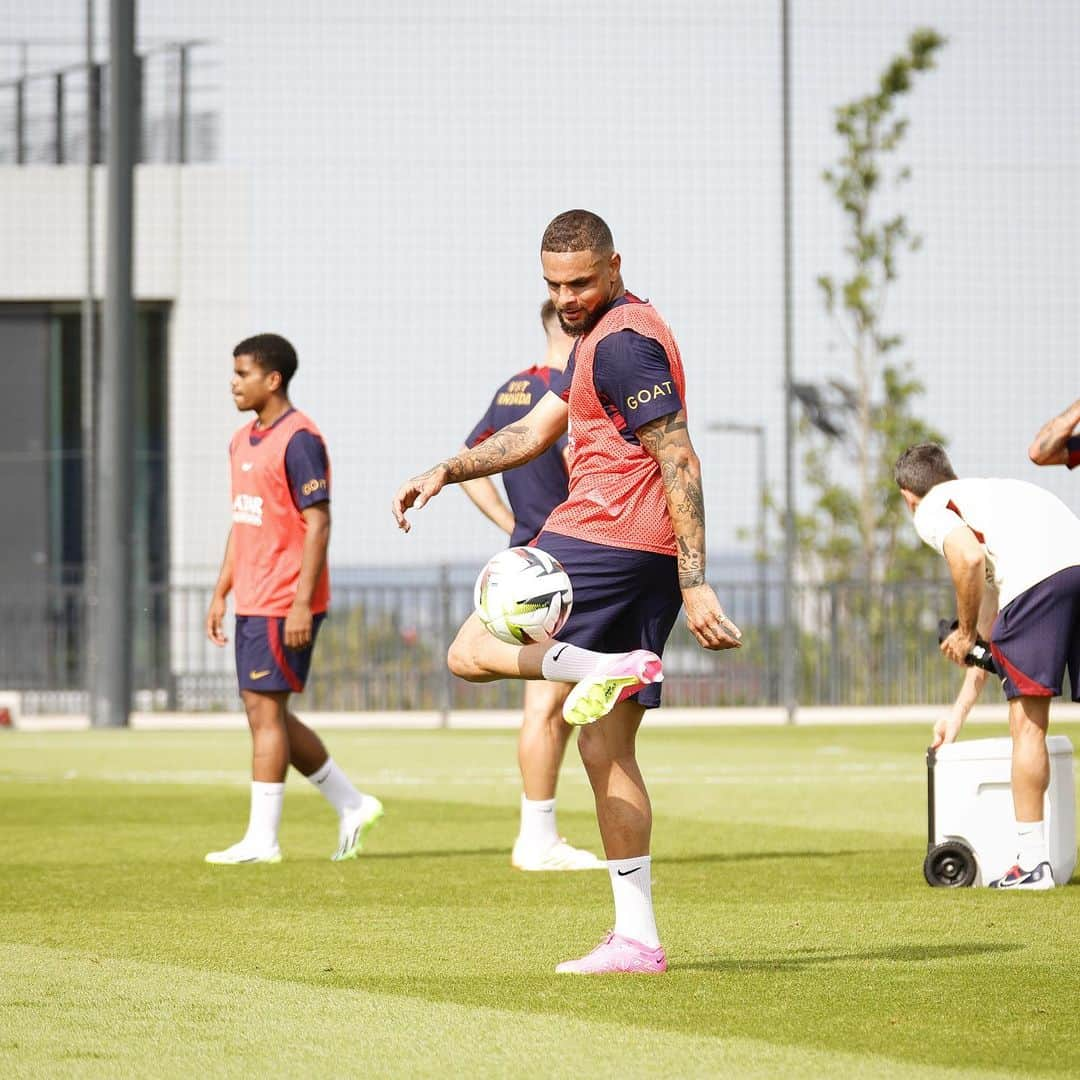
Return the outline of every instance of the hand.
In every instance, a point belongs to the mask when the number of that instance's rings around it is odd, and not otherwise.
[[[967,710],[958,705],[954,705],[949,711],[941,715],[934,726],[931,747],[935,749],[944,744],[951,743],[955,741],[967,717]]]
[[[701,646],[712,651],[717,651],[741,647],[741,631],[725,615],[711,586],[704,584],[682,589],[688,627]]]
[[[214,593],[205,621],[205,628],[208,639],[217,646],[224,647],[228,640],[224,634],[222,625],[226,611],[226,597]]]
[[[310,606],[296,601],[291,607],[286,617],[284,627],[284,643],[286,647],[295,650],[308,648],[311,644],[313,619]]]
[[[977,634],[973,631],[969,634],[964,633],[961,629],[956,629],[941,642],[940,651],[952,662],[962,667],[967,667],[966,659],[975,643]]]
[[[422,508],[428,500],[438,493],[445,484],[448,476],[448,470],[445,464],[440,464],[408,481],[400,487],[393,500],[392,511],[399,528],[407,533],[412,525],[405,519],[405,512],[414,506],[418,509]]]

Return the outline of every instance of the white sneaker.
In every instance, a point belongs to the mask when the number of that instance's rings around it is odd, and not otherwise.
[[[280,863],[282,859],[281,851],[277,844],[268,849],[260,849],[250,845],[245,839],[224,850],[208,853],[205,857],[205,862],[220,865],[235,865],[257,863]]]
[[[1047,890],[1055,888],[1055,882],[1050,862],[1044,861],[1031,870],[1023,870],[1020,865],[1016,864],[1000,878],[990,883],[989,887],[994,889],[1033,890]]]
[[[384,813],[383,805],[376,797],[365,794],[359,807],[346,812],[341,819],[339,829],[339,846],[331,857],[332,861],[342,861],[355,858],[362,849],[363,841],[367,834]]]
[[[572,846],[561,838],[545,850],[539,853],[527,849],[519,840],[515,843],[512,854],[512,867],[525,871],[570,871],[604,869],[607,864],[592,853]]]

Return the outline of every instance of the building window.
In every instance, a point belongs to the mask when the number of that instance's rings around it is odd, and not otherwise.
[[[76,688],[83,678],[82,586],[86,564],[84,515],[91,472],[83,456],[81,322],[78,304],[0,304],[0,361],[3,365],[5,391],[0,396],[0,487],[8,494],[8,509],[0,518],[0,615],[10,624],[17,605],[16,624],[26,628],[25,647],[0,647],[0,678],[6,686]],[[137,672],[168,672],[168,629],[167,304],[137,305],[133,435],[134,467],[132,498],[132,572],[137,612],[152,611],[151,628],[142,627],[137,639]]]

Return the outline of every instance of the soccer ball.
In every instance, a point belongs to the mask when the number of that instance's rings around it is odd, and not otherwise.
[[[512,547],[495,555],[480,572],[474,587],[474,603],[477,614],[488,631],[501,640],[510,644],[528,644],[554,637],[564,625],[572,608],[572,587],[569,577],[560,563],[545,551],[530,547]]]

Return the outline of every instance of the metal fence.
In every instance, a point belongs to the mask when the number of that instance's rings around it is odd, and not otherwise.
[[[85,163],[88,139],[93,163],[105,162],[108,136],[108,64],[80,62],[27,73],[0,83],[0,165]],[[137,161],[148,163],[190,163],[215,161],[219,156],[220,113],[213,55],[205,41],[178,41],[154,47],[138,55],[136,67]]]
[[[445,662],[446,647],[473,604],[468,573],[459,568],[439,567],[428,570],[339,572],[330,616],[322,630],[304,701],[307,708],[348,711],[513,708],[520,700],[520,687],[509,681],[472,686],[449,675]],[[798,626],[798,695],[800,704],[892,705],[946,702],[955,691],[956,674],[937,654],[937,619],[952,612],[952,594],[947,584],[928,582],[867,588],[859,584],[799,585],[793,594]],[[213,586],[188,584],[138,590],[132,620],[136,709],[235,710],[238,706],[232,648],[217,648],[205,638],[204,621]],[[665,703],[686,707],[777,705],[780,701],[781,585],[770,582],[714,582],[726,610],[744,630],[744,647],[736,652],[708,653],[697,647],[680,618],[665,651]],[[0,689],[21,691],[25,712],[83,711],[87,615],[81,586],[13,586],[0,590],[0,616],[7,631],[0,639]]]

